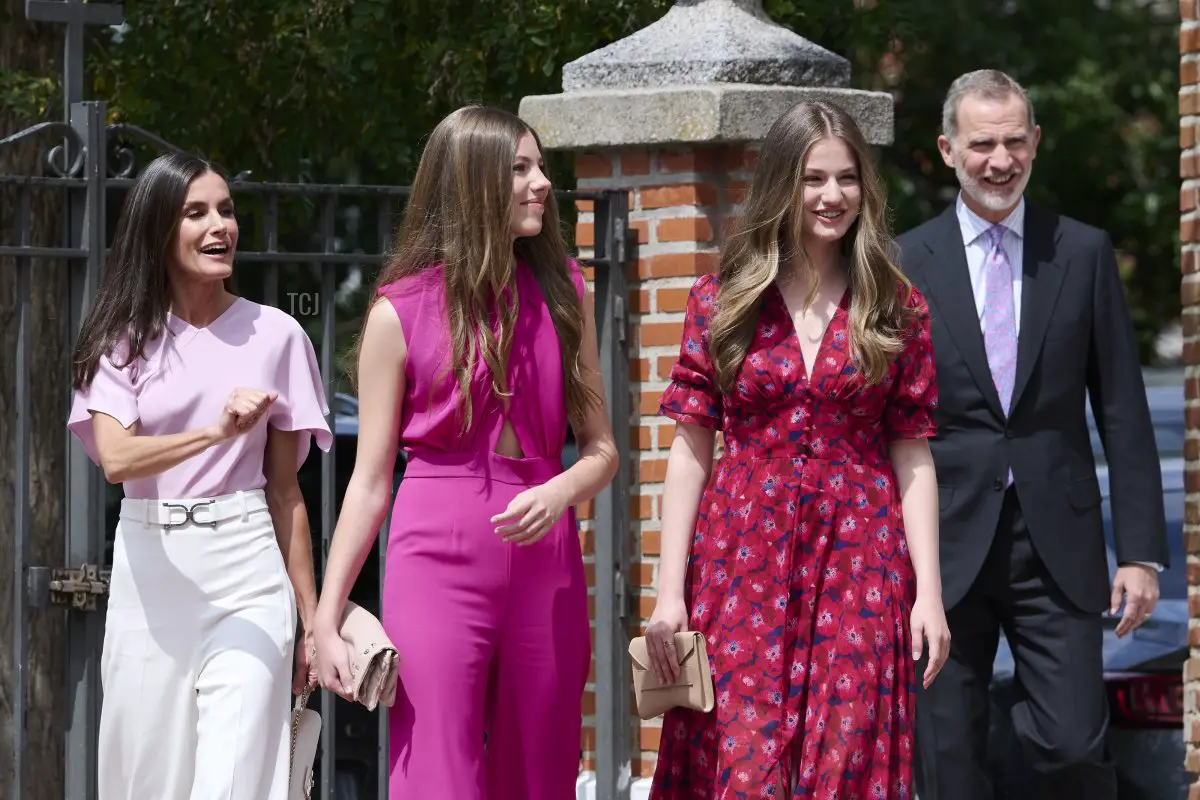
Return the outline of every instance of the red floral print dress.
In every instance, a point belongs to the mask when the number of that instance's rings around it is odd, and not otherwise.
[[[726,800],[777,796],[780,772],[794,777],[791,797],[846,800],[911,799],[915,679],[908,620],[915,594],[915,582],[904,532],[900,497],[887,445],[894,440],[933,436],[937,391],[927,305],[914,288],[909,301],[914,320],[904,348],[882,383],[866,387],[848,353],[848,292],[829,323],[809,376],[786,304],[774,286],[763,296],[758,325],[731,396],[718,392],[708,349],[708,324],[714,311],[718,279],[710,274],[697,280],[689,297],[679,358],[659,412],[678,421],[724,431],[724,451],[701,501],[685,582],[691,628],[706,636],[717,704],[710,714],[674,708],[665,715],[651,797],[655,800]]]

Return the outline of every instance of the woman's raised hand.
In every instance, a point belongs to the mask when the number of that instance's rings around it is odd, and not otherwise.
[[[224,438],[232,438],[251,429],[266,412],[279,396],[275,391],[267,392],[251,388],[237,388],[231,392],[222,411],[218,427]]]

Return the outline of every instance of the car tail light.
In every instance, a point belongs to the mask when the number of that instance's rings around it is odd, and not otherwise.
[[[1110,710],[1111,723],[1114,727],[1133,728],[1181,728],[1183,721],[1183,684],[1181,674],[1167,674],[1107,675],[1106,681]]]

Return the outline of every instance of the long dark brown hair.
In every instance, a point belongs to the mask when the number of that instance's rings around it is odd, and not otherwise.
[[[542,148],[536,132],[518,117],[501,109],[469,105],[450,114],[435,127],[423,151],[393,250],[378,276],[371,297],[376,298],[382,286],[442,264],[452,349],[452,368],[462,396],[462,428],[469,427],[473,415],[469,383],[480,358],[487,364],[495,397],[506,397],[509,391],[506,370],[518,310],[515,271],[517,257],[529,264],[547,304],[560,345],[568,411],[571,422],[579,427],[597,398],[584,379],[579,359],[583,333],[583,321],[577,288],[568,270],[568,257],[553,192],[546,197],[540,234],[513,240],[511,229],[513,187],[512,170],[519,139],[529,133]],[[360,332],[353,354],[352,379],[356,374],[362,337]],[[498,317],[498,333],[490,319],[493,306]],[[504,287],[509,287],[508,302],[502,302]]]
[[[182,218],[182,212],[191,183],[206,172],[222,173],[215,165],[191,154],[173,152],[156,157],[141,173],[126,197],[108,258],[100,276],[99,289],[95,302],[81,326],[73,360],[73,388],[84,389],[90,385],[101,358],[107,355],[114,357],[114,366],[121,368],[144,356],[145,345],[165,331],[171,298],[168,261]],[[113,349],[122,344],[124,359],[117,359]],[[233,284],[226,279],[227,291]]]
[[[848,281],[850,286],[849,339],[856,367],[868,385],[883,380],[891,363],[903,349],[905,332],[910,317],[907,305],[911,285],[889,256],[892,241],[888,229],[885,191],[875,171],[868,145],[851,116],[837,104],[816,100],[794,106],[774,123],[762,144],[753,179],[741,214],[734,226],[720,262],[717,310],[711,323],[710,346],[718,384],[727,393],[732,391],[757,323],[761,297],[778,277],[780,265],[793,257],[808,265],[800,234],[804,167],[810,148],[823,139],[837,138],[846,144],[856,160],[862,200],[859,214],[841,241],[841,251],[848,264]],[[817,288],[813,280],[806,303],[811,303]]]

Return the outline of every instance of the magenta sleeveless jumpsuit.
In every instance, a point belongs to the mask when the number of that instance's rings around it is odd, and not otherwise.
[[[540,541],[524,547],[503,542],[491,521],[517,494],[559,475],[567,424],[562,364],[556,331],[530,266],[517,262],[519,313],[508,368],[511,390],[508,417],[525,458],[509,458],[494,453],[505,421],[504,404],[492,396],[486,366],[480,363],[472,384],[473,420],[465,435],[455,411],[459,394],[449,360],[450,347],[441,268],[433,268],[381,288],[400,316],[408,349],[399,441],[408,456],[406,473],[395,498],[386,561],[381,620],[401,656],[399,688],[390,716],[390,800],[472,799],[503,800],[567,800],[575,797],[582,727],[581,700],[591,657],[586,585],[575,517],[570,509]],[[569,267],[582,296],[584,281],[573,261]]]

